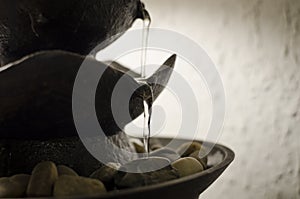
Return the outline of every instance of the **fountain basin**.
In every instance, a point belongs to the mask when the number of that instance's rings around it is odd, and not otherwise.
[[[196,199],[222,174],[234,159],[235,156],[232,150],[220,144],[216,144],[208,156],[208,164],[209,168],[199,173],[188,176],[174,180],[166,182],[148,186],[128,189],[113,191],[105,194],[98,195],[91,197],[69,197],[72,198],[107,199],[148,199],[159,198],[183,199],[181,198],[190,199]],[[168,143],[172,139],[164,138],[156,138],[151,141],[160,141],[163,145]],[[175,139],[174,142],[179,146],[184,143],[192,141],[185,139]]]
[[[234,159],[235,155],[232,150],[220,144],[216,144],[208,156],[208,164],[210,167],[202,172],[192,175],[175,180],[153,185],[114,192],[99,196],[91,197],[89,198],[114,199],[147,199],[160,198],[183,199],[181,198],[190,199],[197,199],[202,192],[203,192],[221,175]],[[179,146],[184,143],[192,141],[185,139],[176,139],[174,142]],[[164,145],[168,143],[172,139],[164,138],[155,138]]]

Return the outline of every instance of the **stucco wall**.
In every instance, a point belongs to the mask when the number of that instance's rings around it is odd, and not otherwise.
[[[236,159],[227,171],[200,197],[209,199],[226,198],[238,198],[249,199],[258,198],[275,199],[300,198],[300,192],[299,188],[300,174],[299,164],[300,154],[299,142],[300,138],[300,0],[294,0],[155,0],[143,0],[152,16],[152,27],[160,27],[177,31],[193,39],[203,47],[216,64],[224,83],[227,100],[226,109],[227,113],[223,131],[220,142],[232,148],[236,154]]]

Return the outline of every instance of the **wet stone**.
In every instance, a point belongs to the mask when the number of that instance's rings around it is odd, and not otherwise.
[[[199,154],[200,156],[200,150],[197,150],[195,151],[188,156],[196,159],[201,163],[204,168],[207,168],[207,156],[206,156],[202,158],[200,158]]]
[[[151,151],[155,151],[163,147],[161,144],[152,144],[154,145],[150,145],[150,149]]]
[[[57,179],[58,178],[58,174],[56,166],[53,162],[47,161],[40,163],[36,165],[32,172],[27,189],[27,196],[36,197],[51,196],[54,183]]]
[[[90,176],[90,178],[96,179],[99,180],[104,183],[105,187],[110,190],[114,188],[114,175],[117,174],[119,167],[120,169],[120,164],[116,163],[108,163],[108,164],[103,166],[97,170],[93,172]]]
[[[143,153],[147,152],[145,150],[145,148],[142,142],[138,139],[131,138],[133,139],[130,139],[131,144],[133,145],[136,152],[139,153]]]
[[[153,151],[157,150],[163,147],[163,146],[159,140],[157,140],[153,139],[155,140],[150,140],[150,150]]]
[[[150,181],[149,176],[146,175],[141,173],[131,173],[119,172],[118,174],[114,176],[114,182],[117,187],[118,188],[122,189],[123,188],[130,188],[144,186],[146,185],[146,181]]]
[[[137,173],[144,173],[150,171],[156,170],[160,168],[163,168],[169,165],[170,165],[171,161],[166,158],[160,157],[151,157],[147,158],[142,158],[134,160],[124,165],[120,168],[120,170],[125,171]]]
[[[143,158],[132,161],[121,167],[121,171],[118,172],[114,177],[114,182],[118,188],[131,188],[138,187],[155,184],[176,179],[180,176],[177,171],[173,169],[170,165],[170,161],[168,159],[159,157],[150,157],[148,158]],[[125,171],[133,171],[131,172],[123,172]]]
[[[106,189],[104,185],[101,181],[94,179],[77,176],[72,176],[64,175],[59,177],[55,183],[53,192],[53,196],[57,197],[66,196],[89,196],[101,194],[106,193]]]
[[[172,167],[176,169],[178,172],[180,176],[180,177],[184,177],[190,175],[203,171],[204,169],[201,163],[194,158],[190,157],[184,157],[186,158],[182,158],[172,163]]]
[[[188,156],[195,151],[200,150],[202,146],[199,142],[195,142],[195,141],[193,142],[188,142],[181,145],[181,146],[175,151],[183,157],[187,157]]]
[[[179,178],[179,174],[176,170],[172,169],[170,166],[159,170],[145,173],[132,173],[118,172],[118,173],[115,177],[115,183],[118,188],[132,188],[150,185],[156,184],[172,180]]]
[[[178,153],[171,149],[167,148],[163,148],[156,150],[150,153],[149,155],[152,157],[161,157],[166,158],[172,162],[173,162],[180,158],[180,155]]]
[[[69,167],[63,165],[59,165],[58,167],[57,165],[58,176],[64,175],[77,176],[79,175],[74,171],[74,170]]]
[[[30,175],[24,174],[20,174],[7,178],[9,177],[6,177],[0,178],[0,198],[11,198],[24,197],[26,193],[26,189],[28,184],[29,178],[30,180]]]

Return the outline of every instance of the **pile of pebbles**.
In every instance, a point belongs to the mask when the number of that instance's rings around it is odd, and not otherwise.
[[[0,178],[0,198],[35,197],[47,197],[52,196],[56,197],[69,196],[87,196],[103,194],[109,191],[114,191],[127,188],[131,188],[145,186],[155,184],[172,180],[191,175],[202,171],[207,168],[207,157],[199,158],[199,152],[202,146],[199,142],[190,142],[182,145],[176,150],[165,148],[158,144],[151,146],[151,151],[148,158],[141,158],[123,165],[116,163],[110,163],[101,167],[95,171],[88,177],[79,176],[73,169],[64,165],[57,165],[50,161],[41,162],[35,166],[31,174],[19,174],[9,177],[4,177]],[[158,163],[162,161],[169,164],[160,170],[143,173],[130,173],[124,172],[127,168],[134,167],[143,169],[143,165],[150,163]],[[139,140],[131,140],[132,144],[138,153],[145,153],[144,147]]]

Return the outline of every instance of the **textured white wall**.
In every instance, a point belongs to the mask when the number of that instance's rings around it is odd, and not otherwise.
[[[177,31],[193,39],[203,47],[214,61],[223,79],[227,98],[227,114],[222,135],[220,142],[232,148],[236,154],[236,158],[234,162],[221,178],[204,193],[200,198],[236,198],[251,199],[255,198],[278,199],[289,199],[300,198],[299,182],[300,178],[299,160],[300,156],[299,150],[300,127],[300,0],[294,0],[156,0],[143,0],[152,17],[152,27],[160,27]]]

